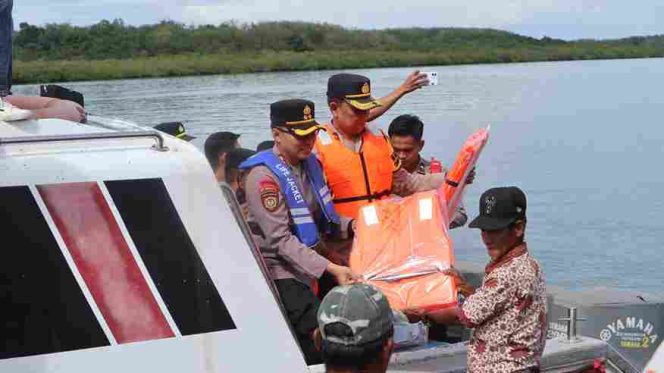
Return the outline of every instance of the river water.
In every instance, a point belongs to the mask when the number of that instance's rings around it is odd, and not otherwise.
[[[396,115],[413,112],[425,121],[425,156],[436,156],[449,166],[465,138],[479,127],[491,124],[491,139],[481,157],[475,182],[464,197],[471,218],[477,214],[478,198],[482,191],[494,186],[519,185],[528,195],[528,225],[526,235],[530,250],[543,265],[548,283],[571,288],[612,287],[664,293],[664,191],[664,178],[661,164],[664,153],[664,59],[659,59],[427,67],[422,70],[439,72],[440,85],[424,88],[405,97],[378,121],[384,129]],[[94,114],[128,119],[146,125],[172,120],[184,121],[190,133],[198,137],[193,143],[200,147],[208,134],[222,130],[239,132],[243,146],[252,147],[269,137],[269,103],[282,98],[303,97],[315,101],[319,120],[330,118],[325,103],[326,81],[333,71],[317,71],[72,83],[67,85],[85,94],[87,110]],[[452,231],[457,258],[485,264],[487,255],[477,230],[463,228]],[[397,86],[412,69],[408,68],[354,70],[370,77],[374,94],[379,97]],[[36,85],[16,86],[15,93],[37,94]]]

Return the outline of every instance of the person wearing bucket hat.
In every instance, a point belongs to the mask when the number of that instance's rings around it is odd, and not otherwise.
[[[474,329],[468,350],[468,368],[469,372],[524,371],[539,371],[541,356],[545,346],[547,326],[546,313],[546,289],[540,264],[530,255],[525,241],[526,213],[526,195],[518,186],[490,188],[480,196],[479,215],[468,226],[480,229],[482,240],[487,248],[490,261],[485,270],[485,275],[481,287],[472,292],[453,313],[449,310],[430,313],[425,316],[436,322],[445,323],[459,322]],[[446,273],[455,277],[460,285],[467,286],[461,274],[453,268]]]
[[[348,285],[335,287],[328,293],[322,301],[318,313],[318,328],[316,332],[316,344],[321,351],[327,372],[344,372],[348,371],[369,372],[386,372],[393,346],[393,335],[394,331],[392,311],[386,298],[378,289],[370,285],[362,283]]]
[[[312,151],[316,135],[320,127],[315,118],[315,107],[312,101],[299,99],[277,101],[270,106],[270,114],[272,134],[275,144],[273,148],[260,152],[241,163],[241,188],[246,200],[242,207],[248,212],[246,218],[254,239],[262,254],[286,312],[308,364],[321,363],[320,353],[314,348],[313,333],[317,325],[316,318],[319,302],[311,287],[313,282],[327,272],[343,285],[353,281],[358,277],[347,267],[332,263],[319,253],[326,251],[323,239],[338,232],[340,221],[335,211],[320,165]]]

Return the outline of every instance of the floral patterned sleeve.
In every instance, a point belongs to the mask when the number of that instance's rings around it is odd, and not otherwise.
[[[460,322],[470,328],[473,328],[478,325],[483,323],[491,317],[501,313],[508,305],[515,291],[509,280],[504,273],[501,277],[501,271],[492,271],[485,279],[482,286],[475,291],[475,293],[468,297],[459,309],[458,317]]]

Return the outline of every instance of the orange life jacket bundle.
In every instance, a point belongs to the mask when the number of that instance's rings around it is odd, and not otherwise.
[[[357,218],[356,233],[353,249],[350,258],[350,267],[357,273],[361,274],[365,280],[381,289],[394,309],[418,308],[427,311],[433,311],[455,305],[457,301],[457,290],[454,279],[441,273],[454,264],[453,244],[448,234],[449,218],[448,211],[456,211],[462,196],[467,176],[474,166],[484,146],[488,140],[489,128],[477,130],[465,141],[452,168],[448,171],[446,183],[436,191],[421,192],[404,198],[388,198],[360,207]]]
[[[455,305],[457,301],[457,293],[454,279],[441,273],[454,263],[453,246],[446,227],[448,219],[446,206],[441,202],[437,191],[420,192],[405,198],[388,198],[362,207],[357,220],[355,241],[350,258],[350,267],[371,284],[381,289],[394,309],[417,308],[432,311]]]

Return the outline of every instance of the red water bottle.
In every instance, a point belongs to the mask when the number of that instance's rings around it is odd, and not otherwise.
[[[441,162],[436,159],[433,157],[432,156],[430,163],[430,173],[434,174],[441,173],[442,173],[442,166]]]

